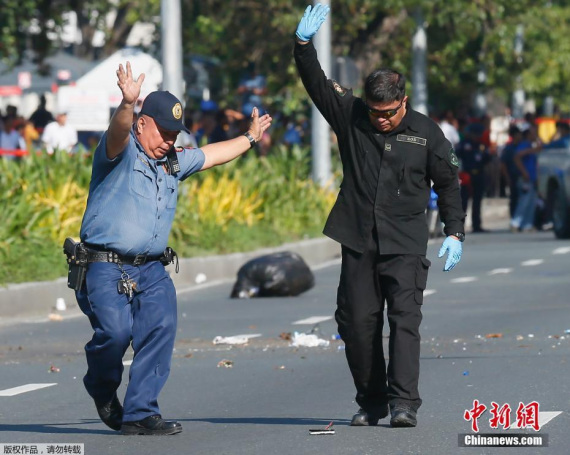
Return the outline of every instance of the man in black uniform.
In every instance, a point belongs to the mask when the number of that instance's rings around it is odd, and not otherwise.
[[[462,208],[466,212],[469,200],[472,199],[471,210],[472,228],[474,233],[488,232],[482,227],[481,214],[481,206],[485,191],[485,167],[491,160],[491,156],[487,148],[483,143],[481,139],[484,129],[484,125],[475,123],[467,126],[464,137],[457,146],[456,153],[461,162],[461,170],[469,174],[470,180],[470,189],[463,190],[462,199]]]
[[[416,413],[421,404],[418,388],[420,344],[419,326],[422,318],[421,307],[430,262],[426,257],[428,230],[425,213],[430,195],[430,180],[434,181],[434,189],[438,195],[438,205],[447,236],[439,252],[439,258],[448,252],[444,271],[451,270],[461,258],[465,214],[461,206],[457,169],[458,162],[451,146],[435,122],[408,107],[404,76],[392,70],[380,69],[369,75],[365,84],[366,99],[358,98],[334,81],[326,78],[317,59],[316,51],[310,40],[324,21],[329,10],[327,5],[308,6],[297,28],[294,55],[301,78],[310,97],[336,133],[343,167],[343,180],[338,197],[325,226],[324,233],[342,244],[342,264],[335,316],[341,336],[346,346],[346,356],[357,390],[356,401],[361,407],[350,423],[354,426],[375,425],[391,411],[391,425],[397,427],[416,426]],[[388,369],[385,365],[382,340],[384,302],[387,302],[387,315],[390,328]]]

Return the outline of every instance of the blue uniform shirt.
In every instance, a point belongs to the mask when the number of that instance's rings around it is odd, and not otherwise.
[[[131,130],[129,142],[124,151],[112,161],[106,157],[106,132],[95,150],[87,208],[83,218],[80,236],[83,242],[124,255],[133,256],[139,254],[160,255],[166,248],[177,204],[178,182],[199,171],[204,164],[205,156],[201,149],[185,149],[177,154],[181,170],[177,175],[168,175],[162,165],[165,159],[160,161],[149,158]]]

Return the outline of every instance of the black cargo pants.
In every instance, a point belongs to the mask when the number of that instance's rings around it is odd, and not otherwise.
[[[421,308],[430,262],[425,256],[411,254],[395,255],[379,255],[376,235],[372,235],[365,251],[361,254],[342,246],[342,263],[335,318],[338,324],[339,333],[345,344],[348,363],[357,390],[356,401],[366,411],[373,413],[387,404],[405,403],[417,411],[421,404],[418,388],[419,373],[420,341],[419,327],[422,319]],[[387,305],[387,315],[389,326],[389,361],[386,369],[382,339],[385,301]]]

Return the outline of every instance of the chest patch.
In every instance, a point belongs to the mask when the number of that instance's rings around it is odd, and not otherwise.
[[[428,141],[424,138],[414,136],[410,136],[401,134],[398,134],[396,140],[401,142],[405,142],[412,143],[422,146],[426,146],[427,142]]]
[[[385,148],[384,150],[389,152],[390,150],[391,152],[391,144],[387,143],[386,145],[385,143]]]

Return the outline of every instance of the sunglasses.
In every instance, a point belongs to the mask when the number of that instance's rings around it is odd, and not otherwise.
[[[404,99],[405,98],[403,98],[398,106],[395,108],[383,110],[378,110],[371,107],[366,104],[366,108],[367,108],[369,114],[373,117],[378,118],[389,119],[395,116],[399,110],[402,106]]]

